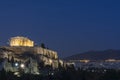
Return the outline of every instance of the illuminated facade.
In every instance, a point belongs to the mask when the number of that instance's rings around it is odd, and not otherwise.
[[[31,40],[25,37],[21,37],[17,36],[18,37],[12,37],[9,42],[10,46],[24,46],[33,47],[34,45],[34,41]]]

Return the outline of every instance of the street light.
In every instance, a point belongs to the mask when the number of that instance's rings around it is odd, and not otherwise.
[[[23,64],[21,64],[20,67],[23,68],[26,66]]]
[[[15,63],[15,67],[18,67],[19,64],[17,63]]]

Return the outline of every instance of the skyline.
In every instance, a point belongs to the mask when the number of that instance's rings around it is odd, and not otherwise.
[[[120,10],[119,12],[120,6],[120,1],[116,2],[112,0],[103,0],[99,1],[93,0],[91,1],[87,0],[83,1],[75,0],[68,0],[70,1],[64,0],[59,1],[51,0],[53,1],[45,0],[47,1],[31,0],[23,0],[19,1],[19,2],[14,0],[10,1],[8,0],[4,0],[6,1],[0,1],[0,45],[6,45],[6,43],[10,37],[18,36],[22,36],[30,38],[38,44],[43,43],[49,48],[54,50],[57,51],[59,56],[63,57],[79,53],[84,52],[91,50],[95,50],[116,49],[120,49],[120,34],[119,28],[120,24],[119,22],[120,20]]]

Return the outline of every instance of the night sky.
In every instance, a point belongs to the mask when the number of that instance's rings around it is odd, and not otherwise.
[[[0,45],[7,45],[8,40],[10,37],[19,36],[24,36],[34,40],[37,45],[40,45],[40,43],[45,43],[46,46],[51,49],[57,51],[60,57],[63,57],[79,53],[84,52],[91,50],[95,50],[116,49],[120,49],[120,1],[118,0],[0,0]]]

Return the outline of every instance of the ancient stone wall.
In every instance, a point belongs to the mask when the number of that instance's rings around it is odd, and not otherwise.
[[[47,49],[46,49],[39,47],[35,47],[34,49],[37,54],[40,54],[46,56],[50,58],[57,59],[58,57],[57,52]]]

